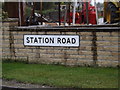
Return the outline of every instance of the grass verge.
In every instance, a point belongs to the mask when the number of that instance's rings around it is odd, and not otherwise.
[[[27,83],[29,82],[30,83],[53,86],[56,87],[62,87],[79,88],[118,88],[118,69],[116,68],[102,68],[84,67],[68,67],[62,66],[50,65],[32,64],[27,64],[20,62],[3,62],[2,66],[3,72],[2,71],[3,77],[3,78],[8,79],[15,79],[15,80]]]

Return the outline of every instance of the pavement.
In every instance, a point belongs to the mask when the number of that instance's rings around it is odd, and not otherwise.
[[[35,88],[53,88],[53,87],[45,85],[34,84],[28,83],[19,82],[15,80],[11,80],[0,79],[1,80],[2,80],[2,87],[3,89],[1,90],[5,89],[5,90],[9,88],[18,89],[16,90],[21,89],[19,90],[23,89],[28,90],[26,89]]]

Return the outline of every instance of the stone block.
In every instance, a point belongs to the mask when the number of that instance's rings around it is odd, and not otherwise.
[[[79,54],[79,51],[77,50],[67,50],[66,53],[67,54],[73,55],[71,54],[75,55]]]
[[[103,37],[103,41],[118,41],[118,37]]]
[[[29,31],[23,32],[25,31],[18,31],[18,35],[27,35],[32,33]]]
[[[92,32],[81,32],[81,35],[84,36],[91,36],[92,34]]]
[[[93,55],[93,52],[91,51],[79,51],[79,54],[82,55]]]
[[[24,45],[22,44],[14,44],[14,47],[17,48],[24,48]]]
[[[107,60],[114,61],[118,61],[118,57],[116,56],[112,57],[114,56],[106,56],[98,55],[97,59],[100,60]]]
[[[82,46],[87,45],[88,46],[92,45],[92,41],[80,41],[80,45]]]
[[[76,32],[65,32],[66,35],[76,35]]]
[[[120,53],[118,52],[111,52],[111,55],[114,56],[120,56]]]
[[[112,34],[109,32],[97,32],[96,35],[99,36],[110,36]]]
[[[72,66],[70,65],[76,65],[76,60],[71,59],[69,59],[67,60],[66,61],[64,64]]]
[[[108,51],[118,51],[118,47],[112,47],[114,46],[110,47],[108,46],[103,48],[105,49],[103,50]]]
[[[47,32],[47,35],[60,35],[60,32]]]
[[[3,44],[2,42],[2,47],[5,48],[9,48],[11,46],[8,44]]]
[[[111,35],[116,37],[117,36],[119,35],[119,32],[112,32]]]
[[[8,51],[6,52],[2,52],[2,56],[11,56],[10,52]]]
[[[83,59],[87,57],[84,55],[69,55],[69,57],[67,58],[72,59],[81,59],[79,58]]]
[[[85,41],[92,41],[93,37],[91,36],[82,36],[81,35],[80,40]]]
[[[93,56],[91,55],[86,55],[85,58],[89,60],[89,59],[92,60],[93,58]]]
[[[24,49],[20,48],[22,49],[17,49],[17,52],[20,53],[32,53],[32,50],[30,49]]]
[[[14,35],[14,39],[21,40],[23,40],[23,35]]]
[[[98,41],[96,42],[97,46],[110,46],[111,44],[111,42],[109,41]]]
[[[3,35],[2,39],[3,37],[3,40],[7,40],[5,39],[9,40],[10,36],[8,35]]]
[[[40,31],[39,33],[38,31],[38,35],[44,35],[46,33],[44,31]]]
[[[2,41],[3,46],[4,44],[8,44],[9,46],[10,42],[9,44],[9,39],[6,39]]]
[[[56,54],[52,57],[57,58],[67,58],[67,54],[66,56],[63,54]]]
[[[97,54],[102,56],[102,55],[104,56],[108,55],[108,56],[113,54],[109,51],[97,51]]]
[[[88,59],[90,60],[85,59],[87,60],[80,59],[78,60],[77,61],[77,65],[80,66],[93,66],[93,60]]]
[[[103,36],[97,36],[97,41],[103,41]]]
[[[98,61],[97,62],[98,66],[101,67],[117,67],[118,65],[118,61],[114,61],[113,63],[113,61],[109,61],[108,59],[108,61],[100,60]]]
[[[19,32],[15,31],[11,33],[14,35],[18,35],[18,33]]]
[[[40,52],[40,58],[50,58],[54,57],[54,54],[41,54]]]

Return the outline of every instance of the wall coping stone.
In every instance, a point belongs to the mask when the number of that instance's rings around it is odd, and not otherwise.
[[[44,25],[40,26],[42,25],[29,26],[25,26],[17,27],[19,26],[14,27],[14,29],[11,28],[12,31],[17,31],[15,30],[20,31],[35,31],[39,32],[44,31],[50,31],[55,32],[53,31],[57,32],[55,31],[60,32],[85,32],[85,31],[89,32],[87,31],[92,32],[92,31],[99,32],[118,32],[120,29],[120,25],[112,25],[108,24],[110,25],[89,25],[75,26],[42,26]]]

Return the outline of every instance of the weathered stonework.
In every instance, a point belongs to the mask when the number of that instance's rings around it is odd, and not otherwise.
[[[71,28],[69,31],[68,27],[65,31],[60,29],[55,30],[54,28],[52,31],[52,27],[49,31],[40,28],[38,29],[32,29],[14,28],[9,27],[12,25],[17,25],[17,23],[11,24],[8,22],[3,22],[3,30],[2,28],[3,33],[2,38],[3,42],[2,45],[2,58],[22,59],[26,60],[30,63],[35,63],[54,64],[70,65],[83,66],[98,66],[103,67],[101,66],[108,67],[114,67],[118,66],[118,31],[116,30],[111,30],[106,32],[97,30],[93,31],[87,30],[87,29],[83,31],[84,30],[78,30],[81,28],[75,27],[79,29],[76,29],[76,31],[74,27],[72,32]],[[24,46],[23,43],[23,35],[25,35],[26,34],[32,34],[45,35],[43,34],[50,35],[80,35],[80,46],[78,47],[36,47]]]

